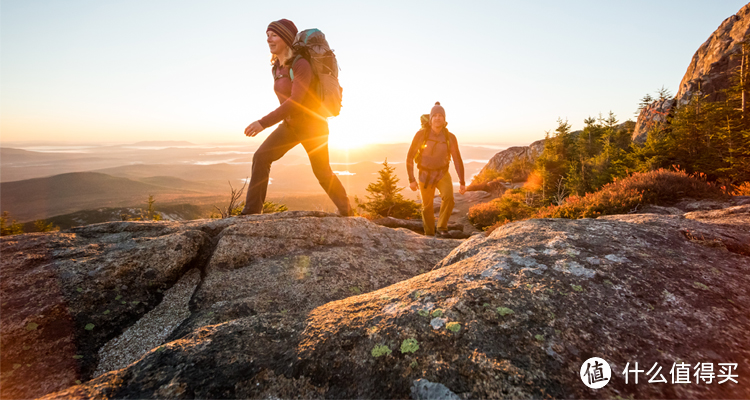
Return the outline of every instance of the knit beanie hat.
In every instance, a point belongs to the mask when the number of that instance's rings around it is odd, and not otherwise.
[[[285,43],[290,47],[291,47],[297,33],[298,33],[298,29],[293,22],[287,19],[283,19],[269,23],[267,30],[267,32],[270,31],[275,33],[280,36]]]
[[[445,110],[440,104],[440,102],[436,102],[430,112],[430,120],[432,120],[433,116],[437,114],[442,114],[445,118],[446,112],[445,114]]]

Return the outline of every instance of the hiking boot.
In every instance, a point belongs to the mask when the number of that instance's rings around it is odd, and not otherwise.
[[[339,209],[338,211],[338,215],[342,217],[350,217],[354,216],[354,211],[352,207],[347,204],[348,207],[345,209]]]
[[[436,237],[441,238],[452,238],[452,236],[449,231],[445,230],[438,230],[436,233]]]

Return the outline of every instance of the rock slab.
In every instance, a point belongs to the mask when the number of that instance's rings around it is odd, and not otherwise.
[[[461,242],[457,240],[435,240],[406,231],[380,227],[361,218],[343,218],[320,212],[291,212],[275,214],[185,222],[118,222],[98,224],[52,233],[1,237],[0,328],[0,398],[34,398],[90,380],[95,374],[100,380],[132,362],[140,363],[151,353],[162,355],[168,344],[212,326],[255,316],[259,324],[277,318],[288,319],[290,326],[298,326],[310,310],[324,303],[375,290],[428,271]],[[283,379],[270,370],[263,373],[279,389]],[[172,386],[156,392],[155,397],[168,397],[180,391]]]
[[[639,214],[580,220],[540,219],[511,223],[497,229],[488,237],[477,235],[463,242],[429,272],[362,294],[328,302],[300,315],[268,308],[265,312],[225,314],[221,322],[203,324],[149,352],[134,364],[49,396],[53,398],[103,397],[132,398],[235,398],[256,397],[363,398],[404,398],[412,396],[418,379],[440,384],[460,398],[518,397],[631,398],[748,398],[750,387],[742,371],[750,371],[750,259],[742,245],[750,242],[750,210],[746,205],[716,210],[698,210],[680,215]],[[674,363],[720,363],[737,363],[741,384],[625,384],[622,374],[627,363],[643,366],[659,364],[665,377]],[[595,391],[586,387],[578,376],[583,362],[594,355],[610,362],[614,377],[606,387]],[[219,257],[214,266],[220,271],[241,270],[259,260]],[[220,301],[197,301],[198,310],[215,309]],[[248,229],[238,226],[226,235],[248,235]],[[222,266],[219,260],[236,260]]]

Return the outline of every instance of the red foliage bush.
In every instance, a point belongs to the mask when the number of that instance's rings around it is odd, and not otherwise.
[[[735,196],[750,196],[750,182],[743,182],[743,183],[735,188],[732,193]]]
[[[642,173],[636,173],[626,178],[615,181],[602,187],[599,191],[587,194],[583,197],[571,196],[566,199],[565,203],[559,206],[549,206],[539,210],[534,217],[539,218],[590,218],[604,215],[621,214],[636,211],[638,207],[648,204],[657,205],[671,205],[686,197],[697,199],[723,199],[727,197],[721,188],[706,181],[704,175],[691,176],[682,171],[671,171],[663,169]]]
[[[707,182],[704,174],[692,176],[682,171],[671,171],[663,169],[653,171],[638,173],[603,186],[599,191],[581,196],[569,196],[562,205],[543,207],[525,218],[594,218],[604,215],[622,214],[636,211],[640,207],[648,204],[655,205],[671,205],[686,197],[697,199],[726,199],[727,196],[722,188],[715,184]],[[486,230],[488,234],[499,227],[515,219],[498,217],[495,223]],[[491,221],[491,215],[483,215],[482,221]],[[741,185],[739,190],[746,187]],[[750,189],[749,183],[746,189]]]

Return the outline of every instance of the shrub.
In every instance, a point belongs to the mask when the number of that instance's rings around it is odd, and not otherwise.
[[[277,203],[270,201],[266,201],[263,205],[263,209],[262,213],[265,214],[280,212],[288,211],[288,207],[286,205]],[[244,201],[238,208],[237,214],[232,214],[238,216],[244,206]]]
[[[499,171],[493,169],[485,168],[478,174],[472,178],[471,186],[486,184],[492,182],[505,181],[518,182],[522,182],[526,181],[528,177],[534,169],[534,163],[524,156],[516,159]]]
[[[482,185],[495,180],[502,179],[499,171],[485,167],[476,175],[472,179],[469,187],[473,187],[476,185]]]
[[[45,220],[40,219],[34,222],[34,226],[37,232],[42,232],[59,231],[60,229],[59,227],[55,226],[53,222],[48,222]]]
[[[595,218],[599,216],[619,214],[634,212],[644,205],[671,205],[686,197],[697,199],[724,199],[728,197],[718,185],[707,182],[703,173],[692,176],[682,171],[671,171],[663,169],[653,171],[633,174],[626,178],[615,181],[604,186],[596,192],[587,194],[583,196],[570,196],[559,206],[548,206],[534,212],[525,218],[567,218],[571,219],[586,218]],[[517,220],[522,218],[509,219],[500,219],[487,229],[488,234],[511,220]]]
[[[732,193],[732,195],[737,196],[750,196],[750,182],[743,182],[743,183],[736,187]]]
[[[470,208],[467,216],[470,223],[479,229],[483,229],[493,225],[499,222],[505,223],[505,222],[529,218],[534,213],[534,208],[527,204],[526,197],[526,192],[522,189],[513,189],[505,192],[502,197],[493,200],[487,203],[482,203]]]
[[[663,169],[653,171],[633,174],[629,177],[615,181],[602,187],[599,191],[587,194],[583,197],[571,196],[560,206],[549,206],[538,211],[534,217],[539,218],[589,218],[604,215],[621,214],[635,211],[640,207],[648,204],[657,205],[671,205],[686,197],[697,199],[723,199],[727,197],[718,186],[707,182],[703,174],[691,176],[682,171],[671,171]]]
[[[0,217],[0,235],[4,236],[8,235],[23,234],[23,225],[17,222],[15,219],[11,219],[10,214],[5,210]]]
[[[220,214],[212,214],[210,218],[226,218],[230,217],[234,215],[239,215],[241,211],[244,206],[244,202],[238,205],[238,201],[242,194],[248,181],[247,177],[243,182],[242,187],[238,190],[234,189],[230,181],[228,181],[230,188],[230,199],[229,203],[226,208],[222,209],[214,205],[214,207]]]

